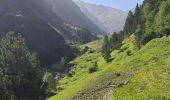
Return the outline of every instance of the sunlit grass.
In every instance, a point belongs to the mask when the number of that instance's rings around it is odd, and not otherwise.
[[[107,64],[101,56],[99,47],[101,47],[101,40],[93,42],[85,45],[94,50],[94,53],[86,53],[83,55],[78,57],[70,63],[75,64],[73,70],[76,74],[72,77],[66,76],[64,79],[60,80],[59,84],[64,90],[60,92],[56,95],[48,99],[51,100],[70,100],[74,99],[89,100],[95,100],[99,98],[101,99],[110,99],[110,96],[114,100],[120,99],[122,100],[156,99],[166,99],[170,98],[170,77],[169,79],[170,73],[170,38],[165,38],[155,39],[150,42],[146,45],[139,51],[136,49],[135,42],[135,38],[132,34],[132,36],[124,41],[121,49],[126,48],[124,51],[118,50],[113,51],[111,55],[112,55],[113,61]],[[93,66],[93,61],[98,61],[98,70],[90,75],[88,71],[89,67]],[[127,50],[130,50],[134,53],[129,57],[126,52]]]

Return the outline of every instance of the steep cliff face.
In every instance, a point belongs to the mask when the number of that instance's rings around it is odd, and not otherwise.
[[[49,5],[52,9],[59,17],[68,22],[71,23],[78,25],[82,27],[90,29],[92,31],[102,33],[103,31],[88,18],[83,14],[78,6],[71,0],[45,0],[47,1]]]
[[[84,1],[75,0],[74,2],[78,5],[83,13],[90,19],[100,28],[108,33],[118,32],[118,31],[122,30],[127,16],[127,12],[112,8],[108,7],[107,7],[100,5],[91,4],[83,2]]]

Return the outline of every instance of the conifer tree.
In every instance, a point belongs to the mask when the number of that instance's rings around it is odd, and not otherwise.
[[[140,16],[141,18],[140,12],[140,8],[138,4],[137,4],[135,9],[134,18],[133,28],[132,32],[135,32],[136,28],[137,29],[140,22]]]
[[[135,33],[137,40],[136,38],[137,42],[137,46],[139,50],[141,47],[142,34],[141,26],[139,25]]]
[[[110,60],[111,54],[110,56],[111,50],[111,48],[108,36],[106,35],[104,38],[104,42],[102,48],[102,55],[106,61],[107,62],[111,61]]]
[[[112,50],[116,48],[119,43],[119,40],[118,35],[115,31],[112,35],[111,40],[110,38],[110,42],[111,48]]]
[[[39,61],[35,53],[30,53],[27,48],[25,42],[24,38],[20,35],[22,34],[17,34],[13,32],[10,32],[6,34],[6,35],[0,42],[0,79],[1,83],[0,87],[1,91],[0,98],[2,100],[40,100],[45,98],[45,88],[40,89],[40,87],[42,83],[42,78],[40,73],[38,70],[38,69],[40,66]]]
[[[128,36],[130,34],[132,34],[132,30],[134,30],[134,23],[133,25],[134,21],[134,15],[132,11],[129,11],[125,24],[124,28],[123,32],[124,30],[124,38]]]

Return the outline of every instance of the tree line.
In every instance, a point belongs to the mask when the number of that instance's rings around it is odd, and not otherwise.
[[[122,40],[123,40],[133,34],[136,36],[138,50],[139,49],[141,48],[141,45],[145,45],[147,43],[151,40],[155,38],[159,38],[165,36],[169,36],[170,34],[170,0],[144,0],[142,5],[138,5],[137,3],[135,10],[133,11],[129,11],[125,24],[123,30],[119,32],[116,34],[114,33],[112,36],[115,34],[115,36],[117,35],[117,38],[110,37],[112,38],[109,40],[108,36],[105,36],[104,38],[104,42],[102,48],[102,54],[106,61],[108,62],[108,58],[110,58],[110,54],[116,45],[116,41],[112,43],[111,41],[117,40],[117,43],[120,44]]]

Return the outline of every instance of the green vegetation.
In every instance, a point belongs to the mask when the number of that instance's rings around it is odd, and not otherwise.
[[[138,46],[140,50],[140,44],[145,44],[154,38],[158,37],[167,36],[170,34],[170,28],[169,24],[170,22],[169,18],[170,4],[170,0],[144,0],[143,4],[140,6],[137,4],[134,14],[132,11],[130,11],[126,20],[126,22],[123,31],[119,32],[120,36],[121,39],[122,37],[122,40],[127,37],[134,33],[135,33],[136,37],[137,35],[138,41]]]
[[[59,81],[58,87],[62,88],[62,90],[56,92],[56,95],[48,99],[51,100],[141,100],[145,99],[162,100],[166,100],[170,99],[170,77],[170,38],[168,37],[170,33],[170,25],[169,21],[170,7],[170,0],[145,0],[141,6],[137,5],[134,14],[131,10],[128,16],[123,30],[118,33],[114,33],[111,37],[105,36],[102,44],[101,40],[92,42],[83,46],[84,47],[89,47],[84,49],[84,53],[71,62],[75,66],[71,69],[74,71],[74,75],[71,77],[65,77]],[[98,62],[94,67],[94,61]],[[88,52],[89,50],[93,50],[93,52]]]
[[[89,68],[89,73],[93,73],[97,71],[98,70],[98,66],[96,61],[95,61],[92,67]]]
[[[168,78],[169,74],[169,68],[170,64],[169,60],[170,50],[170,38],[160,38],[152,40],[148,44],[144,46],[139,50],[136,46],[136,39],[135,35],[131,35],[131,36],[123,41],[123,44],[119,50],[115,50],[111,53],[111,57],[114,58],[112,62],[106,63],[100,53],[101,50],[93,47],[97,47],[101,46],[96,41],[85,45],[96,52],[91,53],[87,53],[77,57],[74,61],[70,62],[76,66],[72,69],[75,73],[72,78],[67,76],[59,81],[58,87],[62,88],[62,91],[59,91],[56,96],[49,98],[49,100],[74,100],[72,99],[79,100],[79,99],[86,100],[95,100],[100,99],[104,100],[111,99],[115,100],[120,99],[154,99],[169,98],[170,94],[169,87],[170,79]],[[94,73],[88,73],[88,69],[93,65],[96,60],[98,61],[98,70]],[[131,51],[132,55],[128,56],[126,52]]]
[[[87,42],[97,38],[96,33],[93,33],[88,30],[64,22],[52,14],[51,10],[45,7],[43,2],[33,0],[27,2],[23,1],[19,2],[14,1],[9,7],[7,11],[1,3],[0,4],[3,9],[0,13],[7,12],[1,16],[2,20],[0,26],[5,26],[0,28],[4,33],[9,30],[13,29],[17,32],[21,32],[25,39],[21,35],[14,32],[8,32],[0,41],[0,99],[5,100],[43,100],[50,96],[49,100],[127,100],[141,100],[145,99],[162,100],[170,100],[170,41],[170,0],[144,0],[142,5],[137,5],[134,12],[130,11],[129,13],[123,30],[117,33],[115,32],[110,36],[106,36],[102,39],[97,40],[90,43]],[[34,12],[28,8],[28,4],[33,5]],[[0,1],[5,4],[11,1]],[[80,46],[83,42],[88,44]],[[32,53],[29,51],[36,51],[37,53]],[[21,5],[19,8],[16,4]],[[41,58],[39,62],[38,56]],[[35,17],[33,14],[37,13]],[[12,22],[9,24],[5,22]]]
[[[106,61],[107,63],[112,61],[111,56],[110,54],[113,50],[118,49],[119,45],[120,47],[121,41],[119,40],[119,36],[115,31],[114,33],[109,40],[109,37],[106,35],[104,38],[104,43],[102,44],[102,48],[101,52],[103,57]]]
[[[107,61],[105,62],[110,62],[110,56],[111,58],[110,52],[111,52],[110,48],[110,44],[108,36],[106,35],[104,38],[104,42],[102,48],[102,54],[103,58]]]
[[[155,39],[150,42],[139,51],[135,53],[135,54],[128,58],[125,58],[121,63],[118,69],[116,67],[114,71],[120,71],[127,74],[128,76],[128,73],[133,73],[128,82],[128,84],[126,84],[123,86],[119,88],[113,89],[114,92],[113,93],[112,99],[116,99],[114,100],[121,99],[137,99],[139,100],[144,99],[163,100],[165,99],[166,100],[170,98],[170,90],[169,86],[170,80],[168,77],[169,77],[170,65],[169,54],[170,56],[170,38],[163,38],[159,39]]]
[[[44,86],[40,86],[43,84],[42,77],[42,76],[39,69],[40,65],[39,61],[35,53],[30,53],[27,48],[25,44],[25,40],[26,39],[22,38],[21,34],[17,34],[13,32],[8,32],[5,37],[1,39],[0,44],[0,88],[1,92],[0,93],[0,99],[3,100],[38,100],[46,98],[46,88],[44,84]]]
[[[27,1],[23,0],[19,2],[18,0],[13,0],[13,3],[9,0],[4,0],[6,1],[0,1],[0,18],[1,16],[0,23],[0,38],[2,38],[7,32],[12,31],[19,33],[21,33],[23,37],[24,37],[27,44],[28,49],[37,53],[39,57],[42,67],[46,67],[46,68],[54,64],[59,63],[63,57],[67,57],[67,62],[71,60],[76,56],[77,50],[72,45],[76,44],[74,43],[81,44],[86,43],[91,41],[95,39],[97,39],[97,33],[94,33],[90,31],[89,30],[73,24],[63,21],[61,17],[60,19],[57,14],[53,12],[46,1],[47,0],[31,0]],[[69,10],[74,11],[72,7],[71,9],[66,9],[66,11]],[[62,0],[62,4],[63,3],[65,2]],[[70,16],[66,17],[69,18]],[[68,41],[68,43],[65,42]],[[70,2],[72,1],[67,1]],[[9,5],[11,6],[6,6]],[[57,71],[59,70],[54,70]],[[64,71],[66,70],[61,70]]]

